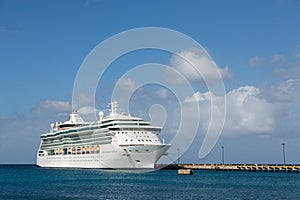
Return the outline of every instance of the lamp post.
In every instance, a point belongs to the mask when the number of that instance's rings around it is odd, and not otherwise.
[[[285,167],[286,164],[285,151],[285,143],[280,144],[282,145],[283,157],[283,163]]]
[[[224,146],[221,146],[222,150],[222,164],[224,167]]]
[[[178,155],[178,166],[180,163],[180,149],[179,148],[177,149]]]

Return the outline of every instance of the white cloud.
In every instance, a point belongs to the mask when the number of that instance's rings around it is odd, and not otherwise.
[[[267,99],[265,94],[261,89],[251,86],[245,86],[229,91],[226,95],[226,117],[224,127],[222,134],[227,135],[246,135],[244,134],[269,135],[278,133],[278,130],[280,122],[283,118],[283,116],[290,115],[286,110],[292,104],[282,104],[282,99],[278,97],[272,102]],[[221,98],[209,92],[203,93],[197,92],[184,100],[186,103],[198,101],[201,111],[201,123],[203,127],[203,131],[207,130],[211,118],[211,100],[214,99],[214,106],[219,107],[223,104],[220,104]],[[282,90],[281,86],[279,85],[277,90],[273,90],[274,94],[278,90]],[[286,84],[286,89],[290,90],[291,86]],[[288,95],[290,99],[296,97]],[[300,89],[300,85],[296,85],[298,89]]]
[[[186,97],[184,101],[184,102],[188,103],[193,102],[203,102],[209,100],[210,100],[211,96],[211,93],[208,92],[204,93],[197,92],[195,93],[190,97]]]
[[[94,114],[97,110],[95,108],[86,106],[85,107],[81,107],[80,110],[79,108],[77,112],[81,114],[86,115]]]
[[[95,98],[94,94],[81,93],[75,96],[73,96],[73,106],[76,108],[74,109],[78,109],[82,107],[91,106],[93,105],[93,101]]]
[[[116,82],[113,93],[112,98],[115,98],[112,100],[117,100],[120,108],[125,108],[124,112],[128,112],[129,111],[125,109],[128,107],[130,99],[132,95],[135,91],[137,88],[136,84],[134,80],[130,78],[124,78],[120,79]],[[141,90],[140,88],[139,90]]]
[[[37,106],[33,108],[33,112],[39,114],[49,112],[70,112],[72,108],[72,107],[69,102],[63,101],[50,100],[46,100],[41,102],[37,105]]]
[[[276,106],[268,102],[262,97],[260,89],[252,86],[246,86],[230,91],[227,95],[227,115],[224,129],[227,134],[247,134],[251,133],[260,134],[271,134],[275,127],[276,123],[274,113],[276,110]]]
[[[285,81],[267,88],[265,89],[264,94],[265,97],[268,101],[273,102],[290,103],[295,102],[299,102],[300,100],[300,92],[299,94],[300,86],[300,80],[298,79],[289,79]]]
[[[167,90],[164,88],[160,88],[160,89],[156,91],[156,93],[160,98],[165,99],[167,98],[168,94],[168,90]]]
[[[197,49],[192,49],[194,50],[187,50],[179,53],[179,56],[176,55],[172,56],[171,60],[170,61],[170,65],[180,73],[185,76],[188,80],[193,81],[197,81],[218,80],[220,77],[224,79],[228,79],[232,78],[233,74],[232,74],[227,66],[224,68],[219,68],[209,57],[205,51]],[[197,73],[200,72],[201,74]],[[195,68],[196,66],[197,70]]]
[[[122,78],[124,79],[119,79],[116,84],[116,87],[120,87],[123,91],[125,90],[129,91],[133,91],[135,89],[136,85],[134,80],[130,78]]]

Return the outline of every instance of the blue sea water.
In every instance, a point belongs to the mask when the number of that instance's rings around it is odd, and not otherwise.
[[[132,173],[109,170],[99,170],[51,169],[39,168],[33,165],[14,165],[10,166],[0,166],[0,199],[87,199],[190,199],[293,199],[300,199],[300,174],[296,173],[245,172],[217,171],[194,171],[194,175],[190,176],[182,175],[177,175],[177,170],[161,170],[153,172],[143,173]]]

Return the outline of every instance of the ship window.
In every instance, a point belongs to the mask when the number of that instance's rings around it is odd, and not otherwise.
[[[142,141],[144,142],[143,138]]]
[[[147,153],[149,150],[150,149],[146,149]]]
[[[140,142],[140,139],[137,140]]]
[[[135,160],[136,162],[140,162],[140,160]]]
[[[138,150],[134,150],[137,152],[138,152]]]
[[[124,140],[127,142],[128,140],[129,139]]]
[[[133,140],[134,139],[129,140],[132,142]]]

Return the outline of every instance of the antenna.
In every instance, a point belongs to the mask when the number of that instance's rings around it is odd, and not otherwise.
[[[111,107],[111,115],[117,114],[118,112],[118,102],[117,101],[113,101],[110,103]]]
[[[54,128],[54,125],[56,124],[52,123],[51,123],[50,127],[51,125],[51,129],[53,132]]]
[[[99,121],[102,121],[104,116],[104,114],[101,110],[98,114],[99,116]]]

